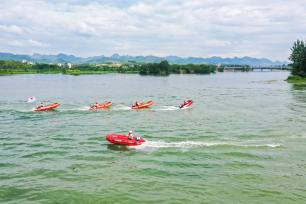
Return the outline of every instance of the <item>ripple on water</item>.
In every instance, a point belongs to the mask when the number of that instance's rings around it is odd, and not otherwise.
[[[26,154],[21,157],[25,158],[29,158],[42,157],[46,157],[54,155],[63,156],[67,154],[67,151],[41,151],[37,152],[34,152]]]
[[[0,202],[10,203],[194,203],[305,203],[306,198],[305,183],[305,134],[305,88],[292,86],[285,83],[261,83],[270,80],[284,80],[288,74],[280,73],[228,73],[205,76],[201,75],[172,75],[168,77],[144,77],[136,75],[92,75],[88,76],[46,75],[35,75],[2,77],[0,81],[2,98],[0,110]],[[109,144],[105,139],[106,133],[125,133],[129,130],[134,130],[135,134],[143,136],[147,141],[143,146],[130,148]],[[31,110],[36,104],[27,104],[25,94],[58,101],[62,104],[57,111],[37,113]],[[87,104],[111,99],[115,104],[111,109],[103,111],[88,111]],[[143,101],[153,99],[155,103],[151,110],[131,111],[129,105],[136,100]],[[195,102],[193,109],[179,110],[176,106],[187,98],[192,98]]]
[[[7,167],[5,168],[12,167],[16,167],[19,165],[12,163],[6,163],[0,162],[0,168],[4,168]]]
[[[228,156],[234,158],[242,158],[256,160],[270,159],[269,157],[260,155],[260,156],[258,155],[245,152],[238,152],[234,151],[236,152],[227,152],[223,153],[223,155]]]

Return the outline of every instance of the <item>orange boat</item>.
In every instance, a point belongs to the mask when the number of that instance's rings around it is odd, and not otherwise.
[[[132,106],[132,109],[140,109],[149,108],[152,104],[153,106],[153,101],[146,101],[148,102],[138,103],[136,106],[136,104]]]
[[[112,106],[112,102],[107,102],[105,103],[96,105],[92,105],[90,108],[90,110],[95,110],[104,109],[108,108]]]
[[[58,103],[52,103],[54,104],[50,104],[45,106],[40,106],[34,109],[34,111],[45,111],[52,110],[58,107],[59,106],[61,105]]]

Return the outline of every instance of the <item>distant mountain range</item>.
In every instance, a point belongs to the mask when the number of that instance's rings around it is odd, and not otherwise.
[[[20,61],[24,60],[39,63],[67,63],[78,64],[87,63],[91,64],[106,63],[125,63],[129,62],[148,63],[160,62],[162,60],[166,60],[172,64],[235,64],[239,65],[262,66],[269,66],[286,65],[290,62],[286,61],[273,61],[266,58],[255,58],[244,56],[246,57],[237,57],[229,58],[215,57],[217,56],[207,58],[195,57],[187,57],[169,56],[165,57],[147,56],[134,56],[114,54],[111,56],[106,56],[82,57],[78,57],[73,55],[69,55],[61,53],[56,55],[32,54],[34,55],[21,55],[9,53],[0,53],[0,60],[11,60]]]

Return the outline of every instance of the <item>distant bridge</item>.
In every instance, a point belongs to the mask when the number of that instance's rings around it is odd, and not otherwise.
[[[288,66],[256,66],[250,67],[244,66],[246,67],[238,66],[225,66],[224,69],[225,73],[227,70],[228,72],[233,71],[231,72],[240,71],[261,71],[259,72],[268,71],[277,71],[290,70],[290,67]]]

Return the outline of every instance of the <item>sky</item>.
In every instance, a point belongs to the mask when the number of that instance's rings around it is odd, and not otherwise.
[[[84,57],[102,55],[111,56],[114,52],[123,55],[144,55],[167,56],[174,55],[184,57],[190,56],[197,57],[209,57],[213,56],[230,57],[250,56],[259,58],[263,57],[275,60],[287,60],[293,43],[297,39],[306,40],[306,0],[166,0],[36,0],[0,0],[0,52],[9,52],[19,54],[31,54],[35,53],[48,54],[66,53]]]

